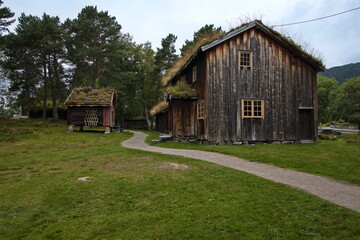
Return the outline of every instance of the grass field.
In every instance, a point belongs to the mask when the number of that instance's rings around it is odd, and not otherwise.
[[[107,135],[100,132],[66,133],[66,126],[62,123],[40,122],[27,120],[12,122],[2,120],[0,124],[1,135],[0,142],[0,239],[180,239],[355,239],[360,239],[360,214],[332,204],[311,195],[284,185],[265,180],[249,174],[206,162],[178,157],[122,148],[119,143],[132,135],[124,133],[114,133]],[[76,179],[87,176],[92,180],[82,183]]]
[[[173,142],[151,144],[151,139],[158,139],[159,133],[147,131],[146,133],[150,136],[146,139],[149,144],[161,147],[175,148],[192,149],[216,152],[240,157],[253,161],[275,165],[280,167],[292,169],[332,178],[354,184],[360,185],[360,134],[345,135],[341,139],[333,141],[327,140],[321,140],[317,143],[313,144],[281,144],[245,145],[238,146],[234,145],[211,146],[206,144],[192,143],[171,143]]]

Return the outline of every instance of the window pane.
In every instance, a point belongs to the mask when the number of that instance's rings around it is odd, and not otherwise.
[[[263,116],[263,100],[244,100],[242,101],[243,105],[243,117],[247,117],[262,118]]]
[[[250,66],[250,55],[252,55],[248,52],[240,52],[240,66]]]

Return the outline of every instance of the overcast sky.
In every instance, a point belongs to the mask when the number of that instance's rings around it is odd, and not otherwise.
[[[181,47],[186,39],[192,39],[193,33],[206,24],[213,24],[217,26],[221,26],[223,30],[227,30],[238,25],[245,16],[261,18],[266,25],[274,25],[295,22],[317,18],[360,7],[360,0],[262,0],[252,0],[248,1],[240,0],[117,0],[4,0],[3,6],[9,7],[19,17],[21,13],[41,16],[44,12],[53,16],[59,16],[63,22],[67,18],[74,19],[84,6],[97,6],[98,10],[108,11],[111,16],[115,16],[117,20],[122,26],[122,32],[131,34],[137,43],[151,42],[154,49],[160,46],[161,39],[172,33],[178,36],[177,49]],[[360,9],[330,18],[318,21],[286,27],[286,29],[295,39],[308,42],[319,51],[327,68],[360,61]]]

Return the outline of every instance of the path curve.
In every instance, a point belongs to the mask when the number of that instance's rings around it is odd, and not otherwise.
[[[251,162],[237,157],[211,152],[194,150],[165,148],[150,146],[144,142],[148,134],[135,131],[131,131],[134,135],[133,137],[121,143],[123,146],[129,148],[166,154],[181,156],[198,159],[214,163],[242,171],[276,182],[285,184],[304,190],[312,194],[336,204],[353,210],[360,213],[360,187],[344,183],[323,177],[278,167],[266,164]]]

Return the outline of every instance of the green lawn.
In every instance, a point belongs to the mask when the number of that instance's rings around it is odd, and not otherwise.
[[[0,239],[145,239],[323,239],[360,239],[360,214],[332,204],[299,190],[269,181],[235,170],[202,161],[123,148],[119,143],[132,135],[121,133],[106,134],[91,132],[83,132],[65,133],[66,127],[63,123],[24,121],[11,122],[0,121],[0,130],[4,133],[0,139]],[[87,176],[91,177],[91,181],[81,182],[76,179]]]
[[[155,132],[145,131],[150,136],[146,139],[149,144],[161,147],[175,148],[192,149],[216,152],[236,156],[253,161],[270,164],[285,168],[293,169],[313,174],[324,176],[354,184],[360,185],[360,135],[356,134],[349,135],[345,135],[342,139],[334,141],[326,140],[321,140],[317,143],[313,144],[285,144],[281,145],[277,144],[247,145],[230,145],[214,146],[196,143],[174,143],[172,142],[151,144],[151,139],[158,139],[159,133]]]

